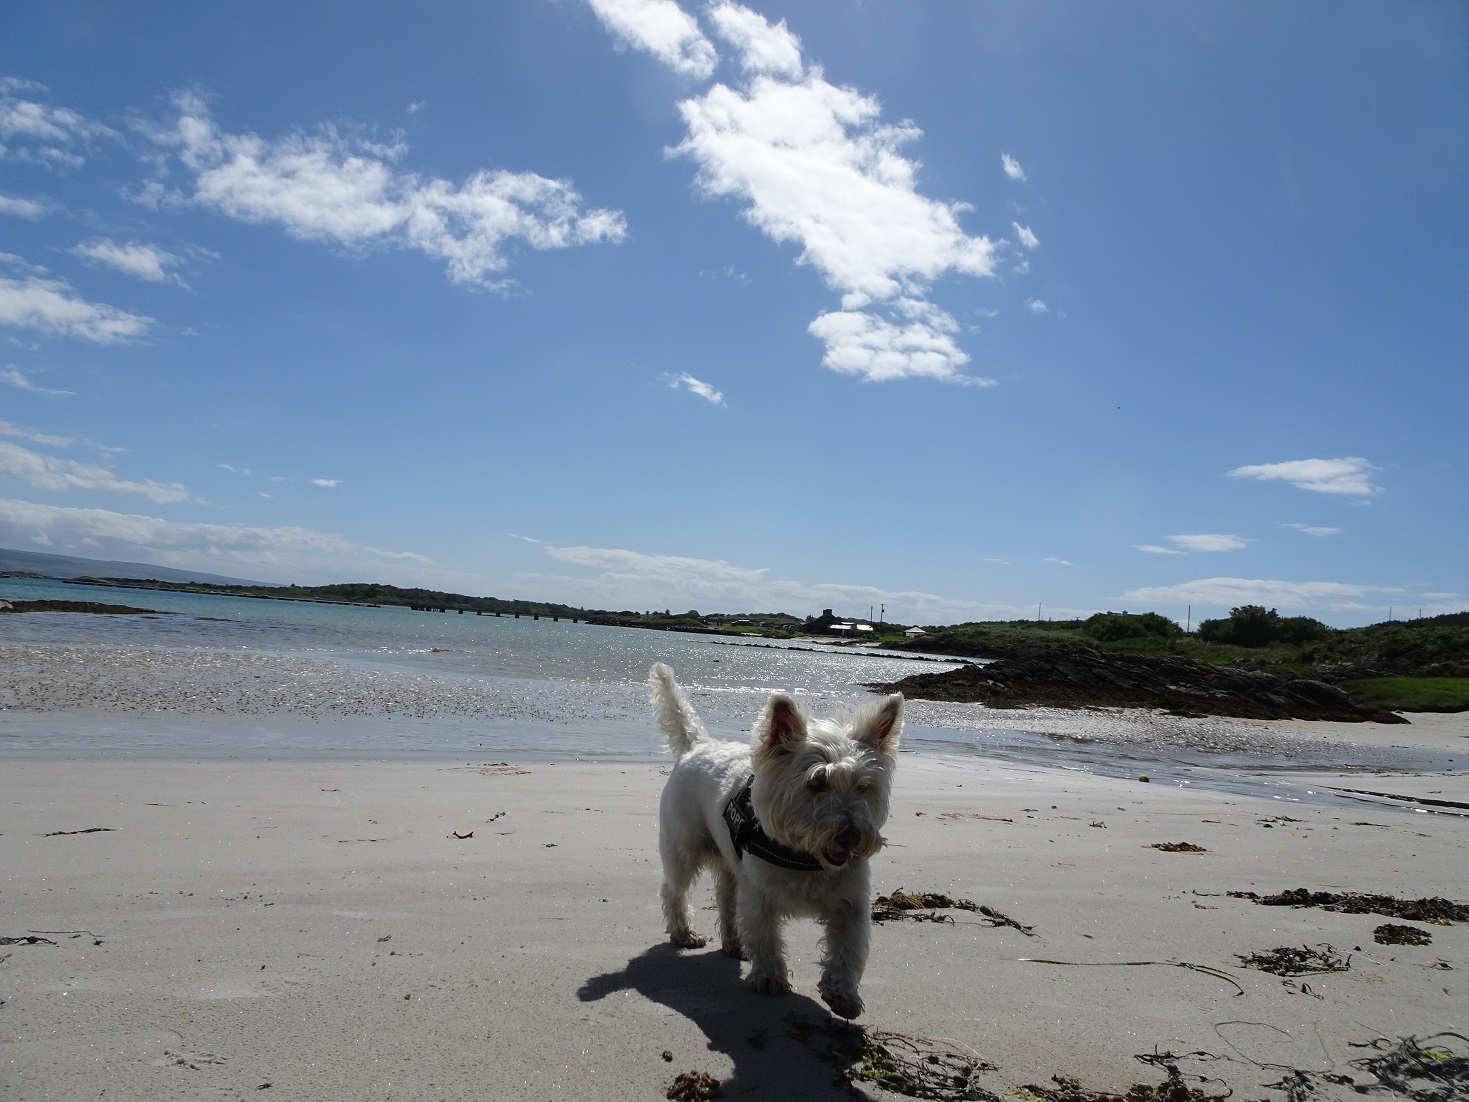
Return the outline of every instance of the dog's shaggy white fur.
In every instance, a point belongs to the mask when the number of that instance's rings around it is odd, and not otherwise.
[[[689,892],[701,869],[713,867],[722,949],[727,955],[750,959],[752,986],[768,995],[791,990],[781,933],[781,922],[789,916],[813,916],[825,925],[820,996],[837,1015],[853,1019],[864,1009],[858,989],[869,951],[871,884],[868,859],[882,847],[904,699],[896,694],[843,720],[809,720],[788,694],[772,694],[755,726],[750,745],[715,740],[709,736],[670,669],[660,662],[649,673],[658,725],[676,760],[660,801],[660,850],[663,868],[662,901],[668,935],[677,946],[695,948],[707,943],[690,925]],[[753,773],[752,806],[763,830],[775,842],[811,856],[820,868],[812,872],[785,868],[736,849],[724,818],[726,807]]]

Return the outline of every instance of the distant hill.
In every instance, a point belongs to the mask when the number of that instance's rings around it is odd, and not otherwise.
[[[100,577],[239,585],[274,585],[196,571],[183,570],[142,563],[99,560],[0,548],[0,572],[26,572],[53,578]]]

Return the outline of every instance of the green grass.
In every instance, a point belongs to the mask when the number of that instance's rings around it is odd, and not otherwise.
[[[1340,687],[1362,701],[1392,711],[1447,712],[1469,711],[1469,678],[1412,678],[1384,677],[1341,682]]]

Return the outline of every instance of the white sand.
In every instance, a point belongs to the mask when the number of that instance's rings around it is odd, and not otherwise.
[[[797,1038],[791,1023],[831,1021],[816,997],[815,926],[791,926],[796,995],[755,997],[716,950],[677,953],[662,943],[655,842],[659,767],[572,764],[474,767],[387,763],[0,761],[0,936],[42,931],[59,944],[0,946],[0,1099],[53,1099],[660,1099],[677,1072],[700,1068],[724,1082],[724,1098],[841,1098],[822,1033]],[[1262,1099],[1290,1067],[1327,1071],[1363,1054],[1352,1043],[1469,1028],[1469,926],[1434,927],[1428,948],[1374,945],[1379,916],[1262,907],[1224,893],[1296,888],[1469,898],[1469,819],[1372,808],[1318,808],[1065,773],[904,754],[886,851],[873,861],[879,890],[940,891],[981,902],[1034,927],[1034,937],[956,911],[956,924],[892,923],[877,928],[864,993],[868,1028],[954,1039],[997,1066],[984,1081],[998,1091],[1064,1074],[1113,1091],[1163,1074],[1132,1059],[1156,1049],[1217,1055],[1182,1060],[1184,1073],[1214,1077],[1209,1092]],[[1236,954],[1323,942],[1351,955],[1351,971],[1288,981],[1241,966]],[[1462,719],[1360,732],[1469,748]],[[1413,780],[1469,803],[1463,773]],[[1189,840],[1208,853],[1161,853],[1150,845]],[[1219,977],[1166,962],[1219,968],[1244,990]]]

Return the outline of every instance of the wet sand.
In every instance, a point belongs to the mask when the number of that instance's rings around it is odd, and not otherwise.
[[[0,935],[54,940],[0,948],[0,1099],[283,1097],[301,1099],[662,1099],[676,1073],[698,1069],[723,1082],[724,1097],[845,1098],[829,1013],[816,997],[816,927],[790,926],[795,994],[765,999],[746,990],[737,964],[711,950],[677,952],[662,942],[655,814],[662,766],[641,764],[331,761],[53,760],[10,756],[0,763],[0,841],[5,853]],[[1114,1092],[1164,1076],[1135,1055],[1171,1051],[1189,1084],[1237,1098],[1280,1098],[1289,1072],[1348,1072],[1368,1041],[1469,1030],[1469,927],[1407,922],[1432,935],[1428,947],[1375,945],[1372,931],[1389,917],[1261,906],[1226,893],[1292,888],[1465,899],[1469,818],[1375,807],[1316,807],[928,753],[903,755],[885,851],[873,860],[877,890],[934,891],[972,900],[1033,928],[1031,934],[958,910],[951,922],[878,925],[864,991],[866,1028],[948,1040],[993,1065],[977,1081],[998,1093],[1061,1075]],[[1272,725],[1271,738],[1405,740],[1440,751],[1469,747],[1469,724],[1457,716],[1406,727]],[[1328,946],[1351,961],[1346,972],[1285,978],[1242,966],[1241,955],[1300,945]],[[1388,779],[1469,804],[1464,773]],[[1076,721],[1149,727],[1152,717],[1085,715]],[[1152,845],[1184,840],[1206,852],[1163,853]],[[1321,1079],[1318,1098],[1361,1097]],[[1367,788],[1357,776],[1320,778]]]

